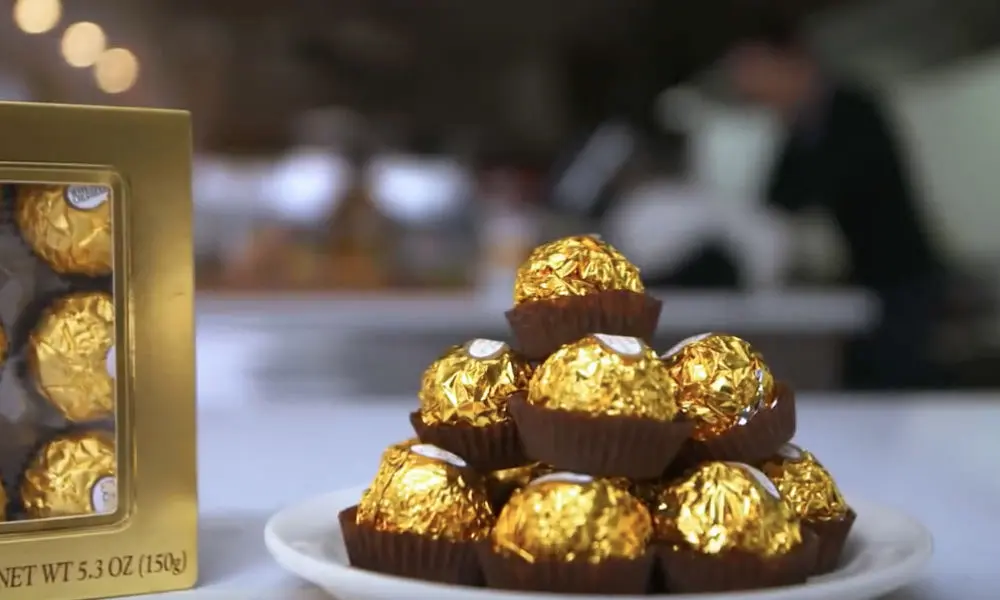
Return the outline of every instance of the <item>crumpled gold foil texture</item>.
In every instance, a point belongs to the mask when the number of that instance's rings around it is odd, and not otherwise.
[[[611,245],[593,236],[572,236],[537,246],[518,269],[515,276],[514,297],[515,304],[535,300],[545,300],[569,296],[580,296],[603,291],[619,290],[643,293],[645,289],[640,277],[639,269]]]
[[[30,372],[40,393],[45,397],[68,419],[76,423],[109,416],[114,410],[114,381],[107,369],[107,357],[114,344],[115,328],[114,304],[111,295],[101,292],[77,292],[58,298],[44,313],[29,338],[27,355]]]
[[[112,273],[113,240],[111,228],[111,201],[105,202],[92,209],[86,210],[75,208],[66,199],[67,186],[41,185],[18,185],[15,219],[22,236],[35,252],[57,272],[65,274],[78,274],[90,276],[100,276]]]
[[[552,467],[537,462],[529,464],[490,472],[486,477],[490,483],[501,485],[510,485],[518,487],[522,487],[526,485],[536,478],[553,472]]]
[[[397,454],[404,454],[408,452],[411,447],[421,443],[419,438],[414,437],[391,445],[384,450],[381,461],[392,460],[391,456]]]
[[[663,541],[686,545],[705,554],[716,554],[729,550],[740,550],[762,556],[784,555],[802,542],[799,520],[782,500],[773,485],[764,474],[749,466],[736,463],[710,462],[700,466],[683,479],[663,489],[653,515],[657,538]]]
[[[528,402],[553,409],[586,412],[594,415],[639,417],[667,421],[673,420],[678,413],[676,385],[654,351],[639,339],[631,338],[642,347],[634,357],[613,351],[593,335],[564,346],[551,355],[535,372],[529,387]]]
[[[507,409],[507,400],[510,395],[526,389],[531,376],[531,366],[505,344],[491,355],[480,358],[470,353],[470,343],[452,347],[425,370],[418,395],[420,403],[420,416],[425,424],[467,424],[475,426],[485,426],[505,421],[510,418]]]
[[[839,519],[847,514],[849,507],[832,476],[812,454],[792,444],[786,444],[779,454],[765,463],[762,470],[774,483],[784,500],[801,519],[809,521],[826,521]]]
[[[363,494],[357,510],[357,524],[369,525],[380,531],[414,534],[455,541],[472,541],[486,538],[495,520],[483,481],[470,477],[468,472],[443,460],[422,455],[412,450],[421,446],[411,447],[409,451],[386,453],[371,486]]]
[[[96,512],[93,502],[93,490],[99,481],[108,477],[116,477],[117,471],[114,439],[112,434],[104,431],[92,431],[67,434],[48,442],[30,462],[23,475],[20,490],[25,511],[30,518],[45,518],[92,514]]]
[[[723,334],[711,334],[687,344],[672,354],[663,358],[670,374],[679,387],[678,404],[681,412],[696,423],[693,439],[706,440],[723,433],[731,428],[744,425],[773,400],[774,388],[773,377],[762,356],[747,342],[739,337]]]
[[[557,472],[553,467],[540,463],[533,463],[526,465],[495,471],[485,475],[489,483],[504,485],[512,485],[517,488],[526,486],[535,479]],[[633,493],[636,485],[633,481],[622,477],[607,477],[603,478],[594,478]]]
[[[584,483],[557,481],[536,481],[515,492],[499,515],[491,538],[494,549],[499,552],[517,556],[528,562],[547,560],[600,562],[609,558],[630,559],[643,556],[652,534],[652,521],[647,508],[627,491],[606,481],[596,480]]]

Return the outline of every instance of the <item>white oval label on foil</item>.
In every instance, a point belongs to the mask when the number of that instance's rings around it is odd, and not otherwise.
[[[690,344],[703,340],[713,335],[711,332],[707,332],[686,338],[676,344],[660,356],[661,359],[665,359],[670,357],[677,353]]]
[[[116,476],[107,476],[98,479],[91,489],[91,500],[93,511],[97,514],[107,514],[114,513],[117,509],[118,505],[117,484]]]
[[[80,210],[91,210],[96,208],[107,202],[110,197],[110,190],[107,186],[89,185],[73,185],[67,187],[65,194],[66,201],[73,207]]]
[[[494,358],[507,349],[507,344],[501,341],[488,339],[480,339],[471,340],[466,347],[467,356],[477,359],[489,359]]]
[[[752,466],[743,463],[729,462],[730,466],[738,467],[742,469],[751,476],[772,496],[777,499],[780,499],[780,494],[774,483],[760,470]]]
[[[116,354],[116,350],[114,345],[112,345],[107,352],[105,362],[107,373],[112,379],[116,379],[116,371],[117,367]]]
[[[645,345],[643,341],[634,337],[605,334],[599,334],[594,334],[594,336],[603,345],[610,350],[620,355],[629,357],[633,357],[641,355]]]
[[[786,443],[780,447],[777,453],[779,456],[787,460],[798,461],[804,459],[804,454],[801,448],[791,443]]]
[[[531,481],[530,485],[552,482],[582,484],[592,483],[595,479],[589,475],[569,472],[556,472],[539,477]]]
[[[409,451],[424,457],[444,462],[456,467],[463,468],[468,466],[465,460],[453,453],[431,444],[418,444],[411,447]]]

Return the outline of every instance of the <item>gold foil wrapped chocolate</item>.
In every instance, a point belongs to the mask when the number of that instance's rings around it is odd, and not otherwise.
[[[847,503],[829,472],[818,462],[812,454],[793,444],[785,444],[779,451],[777,455],[763,465],[763,471],[777,488],[784,500],[801,519],[807,521],[826,521],[840,519],[847,514],[849,507]]]
[[[529,485],[533,481],[556,472],[553,467],[540,463],[535,463],[491,472],[484,477],[489,490],[504,492],[504,500],[513,492]],[[646,489],[637,487],[631,480],[621,477],[603,477],[597,478],[600,482],[615,486],[634,495],[637,489]],[[648,509],[650,505],[644,501]]]
[[[491,536],[492,544],[497,552],[517,556],[528,562],[548,559],[567,561],[584,560],[594,564],[610,558],[633,559],[644,555],[652,533],[652,520],[647,508],[637,499],[619,486],[583,475],[564,473],[554,473],[535,480],[514,493],[500,514]]]
[[[45,310],[29,337],[27,356],[30,373],[40,393],[70,421],[82,422],[110,416],[114,412],[115,384],[114,376],[115,362],[114,344],[115,328],[114,304],[111,295],[101,292],[77,292],[58,298]]]
[[[671,421],[677,414],[676,385],[654,351],[638,338],[595,334],[564,346],[552,355],[536,370],[529,387],[528,402],[553,409],[585,412],[606,416],[626,416]]]
[[[731,550],[742,551],[762,556],[773,556],[787,553],[801,543],[802,537],[799,519],[783,501],[773,483],[760,471],[750,466],[738,463],[709,462],[702,465],[681,480],[663,489],[653,515],[657,538],[663,541],[684,545],[707,554],[716,554]]]
[[[516,272],[514,291],[515,304],[535,300],[543,300],[571,296],[580,296],[603,291],[620,290],[644,293],[644,286],[640,278],[639,269],[625,258],[616,248],[594,236],[574,236],[553,241],[536,247]]]
[[[117,473],[115,447],[113,435],[105,431],[76,432],[53,439],[43,446],[25,469],[20,486],[21,497],[26,514],[31,518],[60,517],[93,514],[108,514],[117,511]]]
[[[414,534],[455,541],[471,541],[485,539],[495,520],[483,482],[471,474],[462,459],[435,446],[417,443],[405,452],[386,453],[371,486],[366,489],[358,506],[357,524],[371,526],[380,531]]]
[[[491,471],[484,476],[485,483],[496,513],[507,502],[513,493],[529,484],[533,480],[553,472],[552,468],[541,463],[534,463],[511,468]]]
[[[391,460],[389,457],[393,455],[407,453],[411,447],[421,443],[418,438],[412,438],[393,444],[386,448],[383,452],[381,461]]]
[[[736,336],[712,333],[689,338],[666,353],[663,358],[671,376],[679,387],[678,404],[682,413],[696,423],[692,438],[705,441],[735,427],[744,425],[774,399],[774,383],[772,375],[762,356],[746,341]]]
[[[35,252],[58,273],[96,276],[109,275],[112,271],[112,247],[110,187],[102,186],[19,185],[15,218],[22,236]]]
[[[468,424],[476,426],[484,426],[508,420],[507,399],[511,394],[526,389],[531,375],[531,369],[528,363],[514,352],[506,343],[493,340],[477,339],[460,346],[453,347],[428,367],[424,373],[419,394],[421,418],[425,424]]]
[[[515,488],[520,488],[525,486],[533,480],[550,473],[554,470],[550,467],[537,462],[529,464],[506,469],[493,471],[486,475],[487,482],[491,485],[496,485],[509,486]]]

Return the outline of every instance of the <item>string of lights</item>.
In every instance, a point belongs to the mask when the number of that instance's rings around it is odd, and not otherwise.
[[[138,58],[129,49],[109,46],[107,35],[100,25],[87,21],[80,21],[68,25],[63,31],[60,46],[62,56],[70,67],[91,69],[96,85],[106,94],[118,94],[128,91],[136,84],[140,71]],[[13,20],[21,31],[30,35],[40,35],[56,30],[63,18],[62,0],[16,0],[13,9]]]

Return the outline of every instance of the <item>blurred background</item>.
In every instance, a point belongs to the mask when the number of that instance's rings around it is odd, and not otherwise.
[[[504,338],[514,270],[534,244],[563,234],[597,232],[640,265],[653,293],[665,300],[658,343],[663,350],[682,338],[708,329],[746,335],[762,349],[775,370],[806,390],[992,387],[999,386],[1000,170],[994,165],[1000,145],[1000,4],[992,0],[801,0],[784,2],[629,0],[291,0],[281,3],[259,0],[16,0],[0,25],[0,99],[183,108],[194,115],[201,402],[226,402],[236,381],[245,395],[288,396],[296,392],[390,396],[414,393],[421,370],[447,345],[472,337]]]

